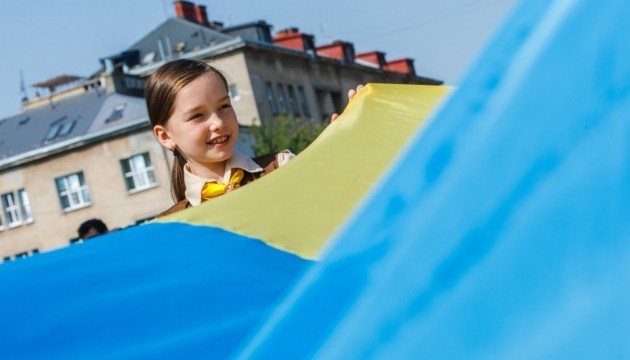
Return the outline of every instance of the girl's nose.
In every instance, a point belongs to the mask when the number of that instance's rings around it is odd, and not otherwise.
[[[209,126],[211,131],[215,132],[216,131],[220,130],[223,126],[224,124],[222,119],[218,116],[211,116],[210,120],[210,124]]]

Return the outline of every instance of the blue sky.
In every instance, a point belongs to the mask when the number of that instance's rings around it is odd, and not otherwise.
[[[323,0],[290,3],[285,0],[222,0],[218,1],[192,1],[207,6],[209,18],[230,25],[262,19],[274,26],[274,31],[291,26],[299,27],[302,31],[315,35],[316,44],[324,44],[336,39],[354,42],[356,52],[375,50],[384,51],[388,60],[404,57],[414,58],[416,71],[419,75],[445,80],[448,84],[457,85],[459,80],[490,38],[516,5],[517,0],[390,0],[384,1],[366,0],[357,6],[358,2]],[[29,96],[35,95],[31,84],[63,74],[88,76],[100,68],[99,58],[124,50],[169,17],[174,16],[172,0],[54,0],[0,1],[0,80],[0,118],[20,112],[20,71],[22,71]]]

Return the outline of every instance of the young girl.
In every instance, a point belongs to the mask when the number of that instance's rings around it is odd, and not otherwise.
[[[199,204],[204,201],[224,194],[248,183],[272,171],[290,160],[294,155],[287,151],[253,160],[247,156],[235,150],[239,129],[237,119],[229,97],[227,80],[219,71],[204,62],[191,60],[178,60],[164,64],[148,78],[145,94],[149,117],[152,123],[154,135],[163,146],[174,152],[174,162],[172,170],[171,189],[176,204],[158,216],[163,216]]]

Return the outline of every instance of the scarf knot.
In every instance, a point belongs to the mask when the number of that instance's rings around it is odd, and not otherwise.
[[[201,196],[202,202],[224,194],[233,190],[239,187],[242,180],[244,176],[244,171],[241,169],[233,169],[228,184],[224,184],[219,182],[206,182],[203,187],[201,191]]]

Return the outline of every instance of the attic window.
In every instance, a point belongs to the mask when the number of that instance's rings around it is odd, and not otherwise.
[[[124,103],[117,105],[112,109],[112,113],[109,116],[105,121],[106,124],[117,120],[122,119],[123,116],[125,111],[125,107],[127,107],[127,103]]]
[[[53,140],[58,137],[66,136],[72,131],[77,121],[76,119],[71,121],[65,122],[68,116],[64,116],[52,122],[49,129],[44,138],[44,142],[49,142]]]
[[[125,108],[126,108],[126,103],[125,103],[117,105],[113,108],[112,112],[109,117],[105,120],[105,123],[109,123],[120,119],[123,117]]]
[[[72,120],[74,121],[69,122],[59,125],[60,128],[58,133],[57,136],[63,136],[67,135],[71,132],[74,127],[76,123],[76,120]]]
[[[49,141],[57,137],[61,128],[61,125],[57,124],[55,124],[50,127],[44,139],[44,141]]]
[[[117,120],[122,119],[123,116],[125,112],[125,107],[127,107],[127,103],[123,103],[118,105],[117,105],[112,109],[112,113],[109,116],[105,121],[105,123],[109,123]]]
[[[18,124],[20,126],[26,124],[30,119],[30,117],[28,116],[25,118],[20,120]]]

